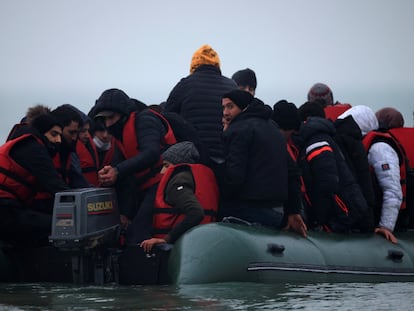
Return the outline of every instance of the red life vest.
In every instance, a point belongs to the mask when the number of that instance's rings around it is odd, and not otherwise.
[[[413,144],[414,138],[414,127],[402,127],[400,128],[394,128],[387,131],[403,146],[403,147],[407,157],[409,161],[410,168],[414,168],[414,142]]]
[[[140,153],[139,146],[135,127],[136,111],[129,116],[129,117],[124,126],[123,133],[123,139],[121,143],[121,149],[126,159],[131,158],[135,156]],[[161,155],[156,163],[152,167],[139,172],[134,175],[139,179],[137,180],[146,180],[140,187],[140,189],[146,189],[160,181],[162,176],[159,172],[160,172],[162,165],[162,160]],[[157,112],[153,110],[149,109],[149,111],[157,116],[167,127],[167,131],[161,142],[161,146],[163,147],[166,145],[172,145],[177,142],[172,129],[169,123],[162,115]]]
[[[90,137],[89,139],[89,143],[92,149],[93,155],[86,145],[79,140],[78,139],[76,146],[76,153],[78,154],[82,171],[82,173],[87,181],[91,184],[97,186],[99,185],[97,173],[99,167],[97,150],[93,141]]]
[[[195,195],[201,206],[203,207],[205,215],[201,223],[202,224],[210,223],[216,221],[216,217],[219,203],[219,192],[215,176],[212,170],[206,166],[201,164],[181,164],[170,166],[162,177],[158,187],[154,204],[153,231],[153,236],[156,237],[163,238],[173,227],[184,219],[184,214],[177,214],[172,207],[165,200],[164,194],[168,183],[177,167],[188,166],[191,170],[195,184]]]
[[[334,105],[327,106],[324,108],[325,114],[326,119],[330,119],[330,120],[334,121],[343,113],[347,110],[353,107],[351,105],[346,103],[342,104],[343,103],[338,103]]]
[[[403,196],[403,200],[400,209],[406,209],[406,200],[407,190],[406,186],[407,176],[407,157],[404,149],[397,139],[388,132],[384,132],[370,131],[363,139],[363,144],[367,153],[373,143],[378,142],[386,142],[390,144],[397,153],[399,158],[400,172],[400,180]]]
[[[111,142],[111,146],[106,152],[102,161],[102,163],[99,163],[98,168],[99,169],[107,165],[111,165],[113,160],[113,157],[115,152],[115,148],[119,148],[118,143],[117,143],[115,138],[113,137],[112,136]],[[98,163],[99,161],[99,155],[98,157]]]
[[[32,134],[26,134],[9,141],[0,147],[0,197],[5,198],[14,199],[20,201],[24,206],[28,206],[32,201],[36,192],[36,181],[34,176],[10,157],[10,151],[16,143],[19,143],[29,137],[34,137],[39,143],[43,145],[43,142]]]

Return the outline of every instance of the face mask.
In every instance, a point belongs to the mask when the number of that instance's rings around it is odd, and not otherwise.
[[[100,150],[106,151],[110,149],[111,145],[111,142],[106,143],[102,142],[99,138],[95,136],[93,139],[93,141],[97,148]]]

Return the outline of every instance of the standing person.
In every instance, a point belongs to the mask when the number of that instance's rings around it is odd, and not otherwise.
[[[275,123],[271,118],[272,109],[246,91],[236,89],[222,95],[223,118],[225,125],[223,136],[225,151],[225,160],[219,182],[224,197],[220,209],[223,217],[231,216],[243,219],[249,222],[258,223],[275,228],[281,228],[283,224],[283,206],[288,198],[288,171],[287,167],[288,155],[286,148],[286,142]]]
[[[33,120],[31,127],[26,129],[27,133],[9,141],[0,148],[0,161],[2,185],[0,191],[0,230],[1,240],[20,243],[21,242],[46,242],[51,229],[52,211],[48,206],[33,205],[33,201],[37,191],[44,191],[53,196],[57,192],[69,189],[68,185],[59,177],[53,165],[52,158],[57,150],[57,144],[61,142],[62,126],[49,114],[42,114]]]
[[[153,212],[153,216],[148,220],[153,223],[152,230],[152,234],[142,232],[142,228],[148,226],[137,226],[136,230],[141,232],[140,236],[135,236],[137,241],[143,241],[139,244],[147,252],[151,250],[154,245],[164,243],[174,243],[180,236],[193,227],[201,223],[208,223],[216,220],[219,200],[219,192],[214,174],[211,169],[204,165],[199,163],[199,154],[194,144],[188,141],[184,141],[176,144],[168,148],[162,155],[163,161],[163,168],[160,173],[163,174],[158,187],[153,205],[148,207]],[[135,225],[132,223],[131,228]]]
[[[255,96],[255,92],[257,87],[257,81],[255,72],[251,69],[249,68],[245,68],[247,69],[240,70],[236,72],[232,75],[232,81],[233,79],[236,83],[239,89],[244,90],[250,93],[254,96]]]
[[[160,171],[162,167],[161,153],[170,145],[176,143],[175,137],[168,122],[157,113],[149,109],[137,112],[134,105],[126,93],[118,89],[109,89],[104,91],[98,99],[94,108],[95,120],[102,118],[106,127],[115,138],[123,153],[123,159],[117,163],[105,166],[97,174],[102,186],[111,186],[115,185],[121,198],[131,197],[130,203],[120,205],[121,213],[121,221],[125,228],[135,216],[138,206],[151,199],[151,194],[156,192],[154,187],[161,178]]]
[[[361,190],[354,178],[339,147],[334,140],[335,130],[333,122],[323,117],[324,113],[323,107],[319,104],[314,102],[307,102],[299,108],[299,113],[305,122],[301,125],[298,136],[295,136],[295,143],[300,151],[299,158],[299,164],[301,168],[306,188],[311,204],[307,211],[309,226],[318,230],[338,232],[348,232],[353,229],[360,229],[358,226],[369,209]]]
[[[374,212],[376,225],[375,232],[382,235],[388,240],[394,243],[398,242],[393,233],[396,225],[400,209],[403,203],[403,191],[401,181],[401,173],[404,162],[397,144],[389,134],[378,131],[379,127],[379,122],[372,109],[366,106],[360,105],[347,110],[341,117],[345,117],[351,115],[360,128],[363,136],[363,142],[368,156],[368,160],[374,176],[375,190],[377,199]]]
[[[315,83],[310,89],[307,96],[308,101],[317,102],[321,103],[324,108],[326,117],[328,119],[335,121],[339,115],[352,107],[350,104],[346,103],[334,102],[333,94],[331,90],[328,85],[321,83]]]
[[[175,112],[179,114],[195,128],[199,136],[201,141],[206,146],[212,165],[223,162],[223,147],[221,139],[222,129],[222,115],[221,98],[223,94],[238,87],[235,82],[221,74],[219,57],[216,51],[210,45],[204,45],[194,52],[191,62],[190,71],[190,75],[182,79],[171,91],[163,109],[167,112]]]

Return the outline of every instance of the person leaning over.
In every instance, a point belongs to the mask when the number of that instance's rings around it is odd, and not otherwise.
[[[46,242],[51,229],[52,211],[48,206],[34,206],[33,201],[37,191],[43,191],[53,195],[57,192],[69,189],[69,187],[58,174],[53,165],[52,158],[57,153],[57,146],[61,141],[62,127],[55,118],[49,114],[42,114],[33,120],[30,127],[26,129],[27,133],[9,141],[0,147],[0,176],[1,180],[0,195],[0,239],[19,243],[40,240],[40,242]]]
[[[156,194],[154,204],[154,208],[152,237],[141,242],[140,245],[148,253],[154,245],[164,243],[173,243],[183,234],[191,228],[201,223],[208,223],[216,220],[219,200],[219,192],[214,174],[211,169],[202,164],[196,164],[199,159],[199,154],[193,143],[188,141],[184,141],[176,144],[168,148],[163,154],[163,168],[161,172],[163,176],[159,184]]]
[[[288,156],[285,139],[280,132],[275,122],[271,119],[272,109],[246,91],[236,89],[223,95],[222,100],[224,128],[223,137],[225,149],[225,161],[221,170],[222,174],[219,178],[219,183],[223,198],[220,212],[222,217],[232,216],[253,223],[258,223],[275,228],[281,228],[283,224],[283,206],[288,198],[288,171],[287,166]]]

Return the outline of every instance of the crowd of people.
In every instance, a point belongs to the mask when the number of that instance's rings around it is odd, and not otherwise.
[[[2,207],[0,221],[0,240],[16,243],[46,242],[51,228],[54,194],[68,189],[90,187],[115,187],[119,203],[120,221],[128,244],[140,245],[145,251],[150,251],[155,244],[173,243],[185,232],[198,224],[216,221],[235,221],[294,231],[306,238],[308,230],[344,233],[358,232],[377,233],[394,243],[398,242],[394,234],[395,230],[405,230],[412,225],[413,195],[412,184],[413,154],[412,139],[414,131],[404,126],[404,120],[400,112],[390,106],[375,112],[367,106],[354,106],[334,100],[332,91],[326,84],[316,83],[309,90],[306,102],[298,106],[286,100],[280,100],[271,107],[255,96],[257,81],[255,72],[249,68],[238,71],[230,78],[221,75],[219,55],[210,45],[202,45],[192,56],[189,75],[178,82],[164,102],[157,105],[147,105],[115,88],[105,90],[86,114],[68,103],[53,109],[42,105],[31,106],[22,120],[12,128],[6,142],[0,148],[0,203]]]

